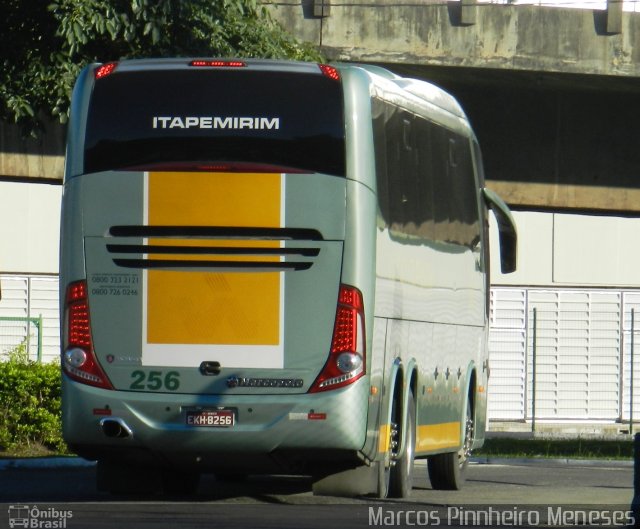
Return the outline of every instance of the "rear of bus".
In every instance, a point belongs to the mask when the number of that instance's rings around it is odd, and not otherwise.
[[[63,305],[63,420],[65,440],[83,457],[105,461],[124,461],[189,469],[246,473],[272,469],[272,464],[297,463],[352,465],[365,442],[368,388],[364,285],[343,283],[347,223],[347,181],[343,84],[338,71],[325,65],[261,61],[183,60],[130,61],[88,66],[78,79],[73,98],[63,202],[61,285]]]

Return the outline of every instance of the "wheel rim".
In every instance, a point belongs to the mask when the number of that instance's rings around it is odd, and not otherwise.
[[[405,452],[405,460],[407,473],[407,476],[411,476],[411,472],[413,463],[414,455],[414,450],[412,422],[410,418],[408,418],[407,425]]]
[[[401,413],[399,406],[394,408],[394,413],[390,430],[390,444],[389,457],[392,458],[390,468],[391,472],[389,494],[390,497],[399,498],[407,497],[412,489],[413,475],[413,461],[415,449],[415,418],[414,404],[411,396],[406,413],[406,424],[399,420]],[[404,443],[404,447],[401,454],[399,451]]]
[[[465,426],[465,432],[463,445],[458,453],[459,463],[460,467],[465,466],[471,456],[474,436],[474,421],[470,403],[468,403],[467,408]]]
[[[399,431],[397,422],[391,422],[389,450],[390,466],[391,467],[395,466],[398,460],[399,436]]]

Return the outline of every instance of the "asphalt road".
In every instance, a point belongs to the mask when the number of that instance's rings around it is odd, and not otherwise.
[[[10,521],[24,523],[29,527],[75,529],[94,528],[189,528],[193,527],[275,529],[439,526],[480,527],[514,526],[529,527],[626,526],[629,521],[633,491],[633,468],[601,465],[584,466],[550,462],[544,465],[500,464],[474,464],[470,466],[465,490],[455,492],[431,490],[425,464],[419,463],[416,468],[413,493],[410,499],[377,501],[365,498],[350,499],[312,496],[308,479],[292,477],[254,477],[242,483],[217,482],[212,476],[204,477],[197,495],[189,498],[144,497],[115,497],[95,491],[95,468],[29,469],[0,469],[0,529],[10,527]]]

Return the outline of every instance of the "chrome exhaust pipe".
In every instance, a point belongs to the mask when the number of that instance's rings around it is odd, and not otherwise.
[[[120,418],[113,418],[104,418],[100,420],[100,426],[106,437],[113,438],[124,439],[132,437],[133,433],[130,427],[126,424],[124,420]]]

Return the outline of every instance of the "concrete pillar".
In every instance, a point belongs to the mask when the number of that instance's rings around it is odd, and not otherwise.
[[[313,0],[313,11],[314,17],[320,18],[324,18],[330,16],[330,0]]]
[[[606,9],[606,30],[608,34],[619,34],[622,30],[622,22],[623,0],[607,0]]]
[[[460,21],[461,25],[472,25],[476,23],[476,16],[477,18],[476,10],[477,0],[460,0],[461,4],[461,16]]]

